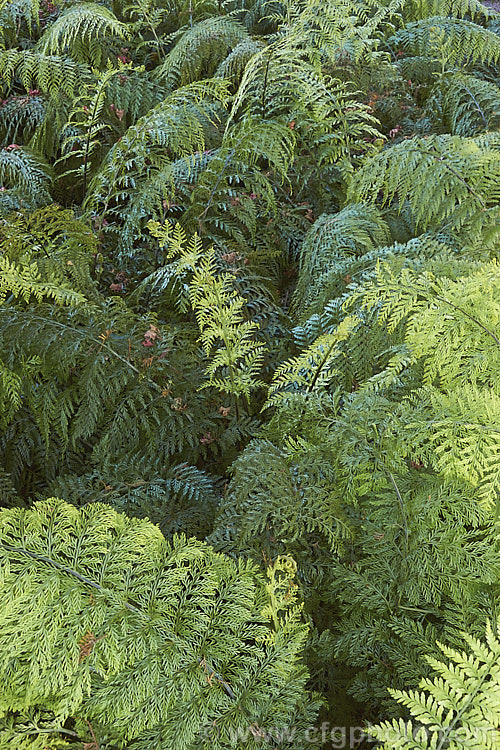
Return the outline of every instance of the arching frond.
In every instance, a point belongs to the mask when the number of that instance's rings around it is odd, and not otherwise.
[[[105,39],[110,38],[122,39],[126,37],[129,33],[125,24],[119,21],[112,12],[102,5],[95,3],[83,3],[68,7],[46,31],[40,41],[40,51],[45,55],[62,55],[67,54],[77,62],[89,63],[99,67],[106,57],[103,53],[105,49]]]
[[[212,77],[219,66],[234,47],[241,43],[249,43],[248,31],[233,18],[221,16],[199,22],[181,34],[172,50],[161,65],[155,71],[155,78],[159,79],[169,90],[188,84],[194,81]]]

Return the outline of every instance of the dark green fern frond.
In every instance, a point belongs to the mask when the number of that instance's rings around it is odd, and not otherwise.
[[[77,62],[88,63],[99,68],[106,59],[106,40],[111,38],[118,39],[125,39],[129,33],[127,26],[118,20],[113,13],[104,6],[96,3],[83,3],[71,6],[62,12],[54,23],[49,26],[40,40],[39,47],[41,52],[45,55],[62,55],[66,54]]]
[[[464,19],[438,17],[422,19],[414,23],[410,23],[402,30],[398,31],[389,42],[397,48],[401,48],[413,55],[418,55],[441,60],[444,67],[462,65],[465,60],[468,64],[485,63],[490,64],[497,63],[500,59],[500,37],[496,34],[475,23]]]
[[[247,39],[236,44],[226,57],[220,64],[215,73],[215,77],[218,77],[230,80],[233,86],[237,87],[241,80],[244,71],[247,65],[253,56],[262,50],[264,43],[257,39]]]
[[[49,189],[51,182],[50,168],[40,157],[26,148],[11,144],[0,151],[0,182],[3,187],[13,188],[19,192],[22,199],[26,201],[26,207],[32,207],[49,203],[51,199]]]
[[[0,139],[6,145],[13,143],[29,144],[31,138],[42,124],[45,118],[46,112],[45,102],[41,96],[37,95],[26,95],[28,96],[11,97],[2,104],[0,104]]]
[[[322,276],[329,271],[331,265],[348,256],[359,256],[371,251],[376,247],[385,245],[389,239],[388,228],[376,207],[363,204],[350,204],[337,214],[321,216],[314,224],[306,235],[301,250],[299,279],[295,295],[294,308],[302,314],[311,314],[306,312],[313,304],[322,309],[324,302],[317,299],[318,288],[322,286]]]
[[[452,134],[462,136],[473,136],[481,132],[498,130],[500,123],[500,88],[493,83],[473,76],[455,73],[442,79],[436,86],[437,92],[442,98],[442,114],[445,126],[448,126]]]
[[[158,471],[146,462],[114,465],[83,475],[65,475],[52,482],[50,491],[55,492],[63,499],[80,507],[93,502],[104,502],[132,517],[146,517],[159,526],[165,536],[171,538],[173,534],[179,532],[202,539],[212,530],[213,520],[218,501],[214,486],[214,479],[205,472],[187,464],[180,464]]]
[[[204,151],[208,131],[218,116],[217,102],[226,99],[227,84],[223,81],[213,79],[199,83],[193,83],[174,92],[130,128],[121,139],[112,147],[91,184],[87,204],[89,210],[101,210],[106,214],[108,210],[116,210],[115,206],[128,201],[131,189],[135,189],[138,184],[154,179],[158,171],[180,156]],[[167,198],[167,185],[165,185],[165,198]]]
[[[369,159],[353,178],[349,191],[350,200],[378,202],[385,206],[395,200],[401,209],[408,200],[416,225],[421,229],[443,226],[453,230],[465,227],[472,238],[480,235],[484,227],[495,222],[500,185],[500,163],[499,154],[486,146],[480,141],[444,135],[405,140]]]

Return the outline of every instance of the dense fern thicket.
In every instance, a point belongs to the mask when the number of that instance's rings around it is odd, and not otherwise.
[[[499,631],[500,349],[500,15],[476,0],[130,0],[0,0],[0,664],[0,750],[166,750],[336,747],[405,748],[498,748],[500,721]]]

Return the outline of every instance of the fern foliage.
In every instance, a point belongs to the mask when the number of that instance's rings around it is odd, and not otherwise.
[[[245,725],[283,725],[303,712],[302,724],[314,708],[314,701],[304,702],[303,687],[306,675],[297,658],[306,630],[300,622],[300,608],[286,602],[280,591],[285,575],[290,582],[290,571],[278,562],[273,568],[267,590],[249,564],[234,565],[202,544],[179,537],[170,546],[151,522],[131,520],[98,503],[81,510],[53,498],[27,511],[3,510],[0,548],[3,561],[2,594],[7,605],[2,626],[21,637],[16,645],[10,638],[2,655],[4,680],[1,697],[3,714],[16,711],[36,722],[36,716],[50,707],[52,726],[49,735],[65,734],[64,724],[74,715],[77,729],[69,736],[85,738],[90,729],[95,740],[114,747],[130,743],[143,748],[224,747]],[[29,600],[36,603],[21,635],[13,622]],[[20,728],[16,731],[4,719],[2,743],[24,735]],[[44,632],[43,655],[33,672],[34,654],[39,653],[39,631]],[[257,743],[252,735],[236,746],[251,747]]]
[[[344,727],[344,739],[379,721],[376,738],[387,747],[462,747],[453,731],[496,725],[495,674],[498,646],[494,626],[499,612],[498,517],[500,478],[500,291],[498,262],[500,175],[500,27],[498,11],[475,0],[304,0],[279,3],[262,0],[134,0],[93,3],[70,0],[0,0],[0,506],[0,659],[2,666],[0,748],[26,750],[237,747],[302,748],[330,744],[325,726]],[[487,734],[470,747],[495,747],[496,735]]]
[[[490,626],[486,634],[485,642],[469,637],[465,639],[466,650],[460,651],[439,644],[447,663],[429,657],[429,662],[435,674],[434,679],[424,679],[420,685],[421,691],[394,691],[393,696],[412,713],[413,721],[386,722],[372,729],[370,734],[380,741],[383,748],[427,748],[452,745],[458,749],[470,747],[495,748],[498,744],[496,739],[498,718],[500,708],[499,691],[498,657],[500,652],[498,637]]]

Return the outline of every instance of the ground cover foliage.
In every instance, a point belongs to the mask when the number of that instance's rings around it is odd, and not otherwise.
[[[500,16],[475,0],[105,0],[1,0],[0,5],[0,660],[0,747],[33,750],[193,750],[197,748],[311,748],[311,726],[372,727],[364,746],[387,748],[497,748],[500,719],[499,633],[500,341],[499,203],[500,193]]]

